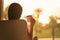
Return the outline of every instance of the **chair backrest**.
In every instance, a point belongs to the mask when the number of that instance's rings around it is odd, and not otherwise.
[[[27,40],[27,23],[23,20],[9,20],[1,21],[0,19],[0,40]]]

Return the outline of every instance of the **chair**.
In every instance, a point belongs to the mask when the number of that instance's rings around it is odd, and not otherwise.
[[[0,20],[0,40],[27,40],[27,23],[23,20]]]

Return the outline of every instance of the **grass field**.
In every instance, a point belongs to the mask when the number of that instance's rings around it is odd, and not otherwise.
[[[52,38],[40,38],[37,40],[52,40]],[[60,40],[60,38],[56,38],[53,40]]]
[[[51,29],[43,30],[42,33],[38,34],[37,34],[39,38],[52,38],[52,27]],[[54,30],[54,37],[56,38],[60,38],[60,30],[56,28]]]

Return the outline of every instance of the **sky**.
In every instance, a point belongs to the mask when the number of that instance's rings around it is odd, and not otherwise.
[[[9,5],[14,2],[16,2],[22,5],[23,9],[23,15],[22,13],[23,17],[25,15],[32,15],[34,11],[35,8],[42,8],[43,12],[42,13],[46,15],[55,15],[59,17],[60,17],[60,0],[4,0],[4,8],[8,5]]]
[[[20,4],[23,8],[22,17],[29,15],[32,15],[33,14],[35,9],[37,8],[41,8],[42,10],[41,15],[39,17],[39,21],[41,21],[43,23],[49,23],[49,18],[48,17],[52,15],[55,16],[59,17],[60,19],[60,0],[4,0],[4,8],[5,10],[6,6],[11,4],[12,3],[16,2]],[[59,20],[58,22],[60,22]]]

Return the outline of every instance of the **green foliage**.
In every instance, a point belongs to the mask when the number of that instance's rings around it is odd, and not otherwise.
[[[54,37],[59,38],[60,38],[60,24],[58,23],[57,22],[56,18],[52,16],[50,18],[50,23],[45,25],[44,27],[43,24],[38,22],[36,22],[34,26],[35,36],[39,37],[40,38],[51,38],[52,36],[52,29],[54,26]]]
[[[48,17],[50,18],[50,23],[57,23],[56,17],[52,16]]]

